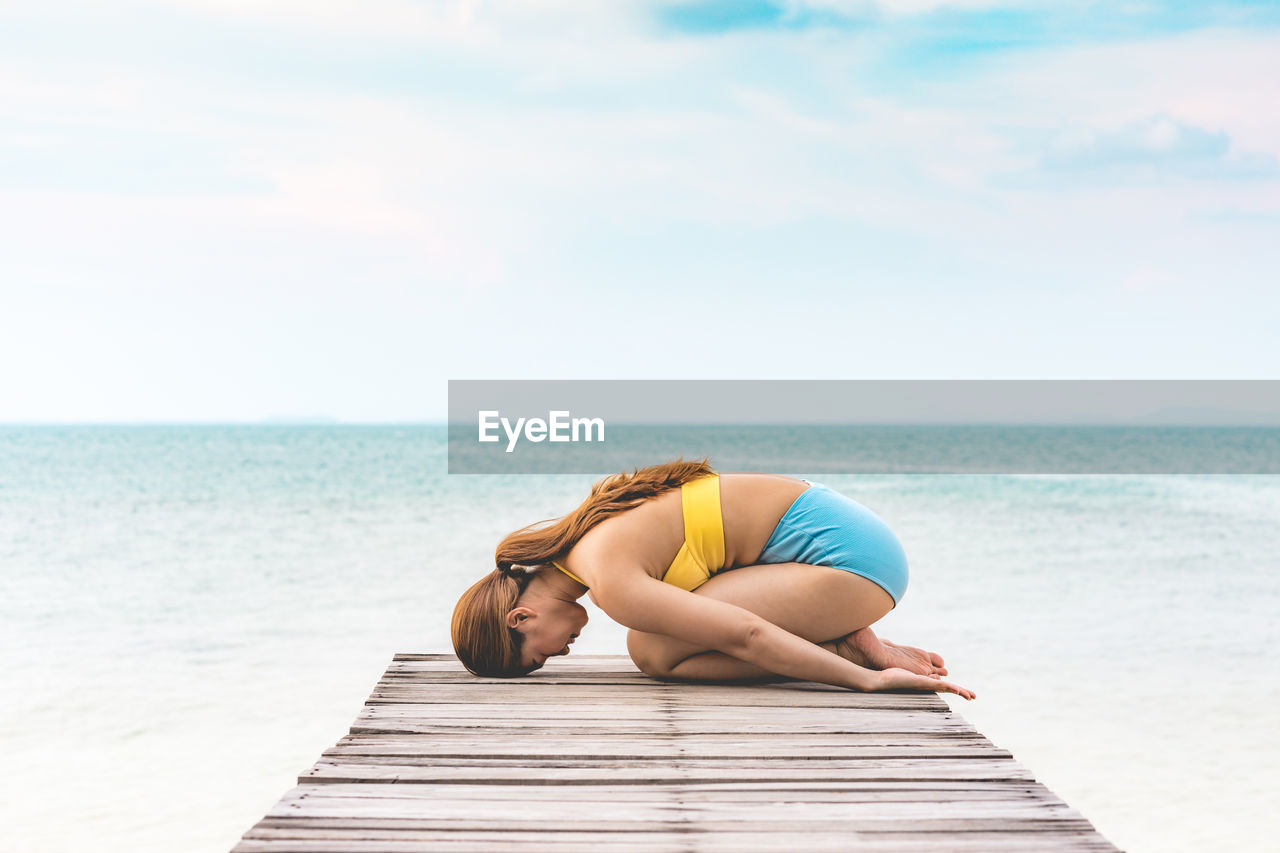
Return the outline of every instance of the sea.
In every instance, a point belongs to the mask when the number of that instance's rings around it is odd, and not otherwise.
[[[0,847],[7,851],[227,851],[349,726],[394,652],[450,652],[448,621],[458,594],[491,568],[496,541],[518,527],[571,511],[601,474],[449,474],[445,425],[0,426],[0,752],[5,758]],[[1280,476],[1269,474],[830,474],[817,447],[806,470],[779,471],[825,483],[867,505],[888,522],[908,554],[912,583],[901,605],[875,627],[881,636],[943,653],[953,680],[978,692],[973,703],[948,695],[947,702],[1090,820],[1110,840],[1127,851],[1274,850],[1273,808],[1280,794]],[[795,438],[778,426],[701,448],[721,470],[777,470],[740,464],[769,458]],[[574,648],[577,653],[625,653],[625,631],[583,599],[593,618]]]

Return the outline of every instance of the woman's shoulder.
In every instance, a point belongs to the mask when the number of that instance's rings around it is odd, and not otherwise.
[[[660,579],[684,538],[680,491],[676,489],[643,501],[633,507],[601,521],[584,534],[559,562],[591,586],[590,575],[599,581],[601,572],[642,571]]]

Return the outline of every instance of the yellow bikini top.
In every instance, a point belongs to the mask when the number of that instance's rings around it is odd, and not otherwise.
[[[681,486],[682,510],[685,538],[679,551],[664,575],[663,582],[691,591],[699,586],[724,567],[725,551],[722,510],[720,500],[719,475],[715,474],[685,483]],[[551,562],[555,566],[570,577],[586,586],[579,578],[555,560]]]

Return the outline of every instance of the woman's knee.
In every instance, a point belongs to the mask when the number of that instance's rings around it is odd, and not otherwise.
[[[662,660],[659,643],[655,641],[656,635],[634,630],[629,630],[627,636],[627,644],[628,652],[634,664],[645,674],[651,677],[665,676],[669,670],[669,664]]]

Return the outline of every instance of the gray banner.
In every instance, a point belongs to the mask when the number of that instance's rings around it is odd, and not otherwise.
[[[450,380],[449,385],[449,473],[603,474],[672,459],[708,456],[719,470],[764,470],[795,473],[1091,473],[1280,474],[1280,381],[1268,380],[520,380]]]

